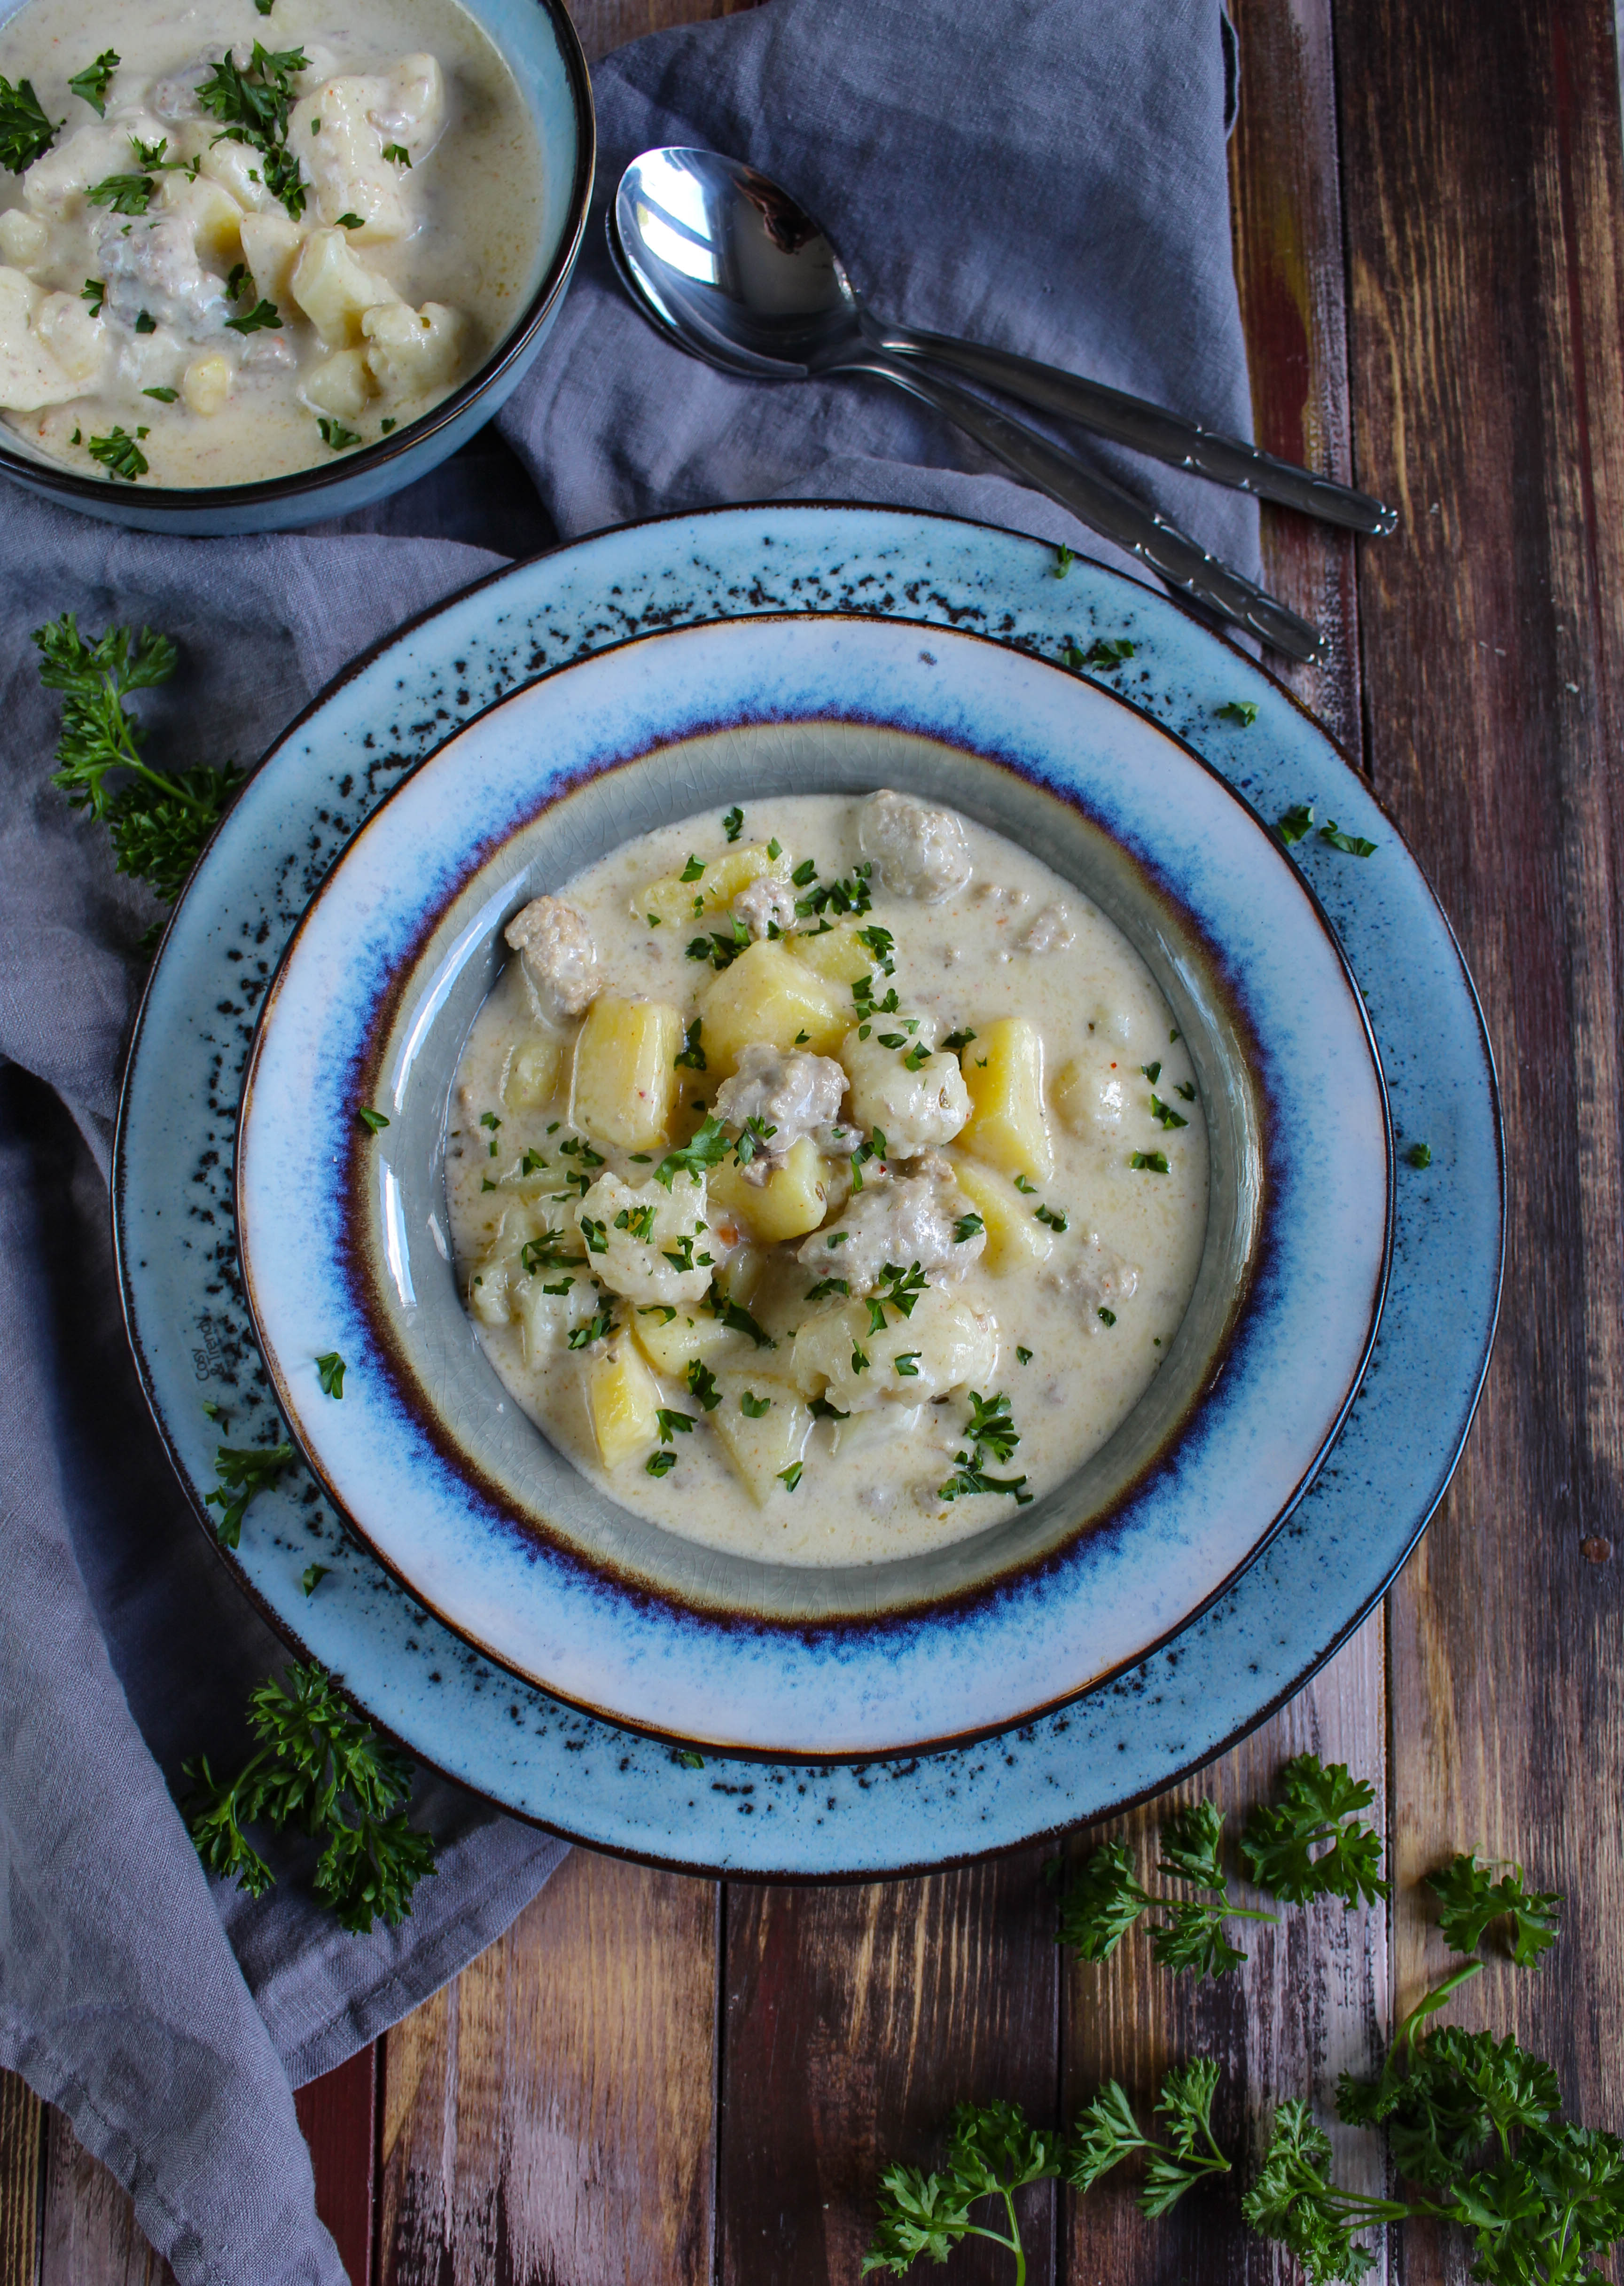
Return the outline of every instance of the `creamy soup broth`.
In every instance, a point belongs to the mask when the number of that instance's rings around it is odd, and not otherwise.
[[[452,1104],[445,1173],[456,1264],[480,1341],[505,1386],[549,1440],[618,1502],[681,1535],[734,1554],[813,1565],[887,1561],[963,1539],[1060,1483],[1108,1439],[1158,1371],[1188,1303],[1205,1237],[1208,1173],[1206,1132],[1189,1057],[1150,974],[1113,923],[1035,857],[971,821],[888,795],[777,799],[663,828],[603,858],[508,925],[515,951],[469,1034]],[[838,883],[821,915],[804,907]]]
[[[453,0],[280,0],[262,18],[248,0],[134,0],[101,17],[75,0],[32,0],[0,28],[0,73],[14,90],[27,80],[54,134],[48,148],[19,173],[0,172],[0,406],[5,423],[43,454],[108,481],[190,487],[265,479],[323,461],[404,426],[475,372],[516,319],[533,285],[541,221],[540,155],[517,86],[487,35]],[[250,74],[256,41],[276,57],[308,59],[286,67],[280,159],[229,135],[200,96],[224,57]],[[89,92],[68,85],[90,68]]]

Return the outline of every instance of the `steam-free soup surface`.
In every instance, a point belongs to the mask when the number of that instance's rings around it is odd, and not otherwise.
[[[254,481],[326,461],[406,425],[476,371],[521,313],[539,262],[540,158],[518,89],[489,38],[453,0],[280,0],[263,17],[249,0],[131,0],[99,16],[75,0],[32,0],[0,28],[0,69],[25,120],[29,91],[39,116],[17,173],[0,172],[0,409],[8,426],[41,453],[109,482],[192,487]]]
[[[881,789],[870,798],[800,797],[693,817],[616,850],[508,924],[513,956],[469,1035],[453,1097],[445,1171],[457,1265],[479,1338],[502,1381],[544,1435],[619,1502],[686,1537],[738,1555],[811,1565],[882,1562],[972,1534],[1063,1481],[1113,1433],[1153,1379],[1187,1306],[1205,1236],[1209,1155],[1193,1069],[1164,998],[1119,930],[1034,856],[954,813]]]

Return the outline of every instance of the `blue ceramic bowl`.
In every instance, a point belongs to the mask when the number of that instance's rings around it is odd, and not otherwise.
[[[93,516],[129,527],[189,536],[250,534],[304,526],[363,508],[427,474],[466,442],[501,408],[534,360],[553,324],[577,260],[590,201],[595,161],[595,117],[587,61],[563,0],[461,0],[510,67],[537,134],[542,158],[544,231],[535,254],[532,291],[517,321],[477,372],[430,411],[396,433],[327,462],[268,480],[226,486],[181,488],[133,485],[75,472],[27,449],[16,434],[0,425],[0,470],[28,489]],[[0,0],[1,28],[28,0]]]
[[[1320,908],[1283,846],[1201,760],[1116,695],[980,636],[837,615],[727,621],[644,637],[543,679],[480,716],[401,784],[358,833],[311,903],[266,998],[244,1088],[237,1158],[238,1222],[246,1296],[281,1414],[339,1512],[428,1608],[513,1671],[619,1722],[706,1746],[813,1756],[887,1754],[1000,1729],[1090,1689],[1183,1627],[1257,1555],[1304,1496],[1339,1428],[1368,1359],[1386,1281],[1391,1154],[1384,1086],[1360,995]],[[1124,930],[1164,992],[1193,1060],[1212,1153],[1207,1243],[1192,1303],[1152,1387],[1102,1450],[1056,1491],[931,1555],[828,1569],[734,1559],[642,1520],[576,1472],[513,1405],[473,1335],[444,1241],[445,1128],[462,1043],[500,966],[501,926],[522,903],[654,824],[782,792],[865,792],[879,783],[927,792],[1041,854]],[[350,1368],[341,1405],[319,1390],[314,1359],[336,1347]],[[387,1108],[387,1133],[358,1123],[359,1104]]]

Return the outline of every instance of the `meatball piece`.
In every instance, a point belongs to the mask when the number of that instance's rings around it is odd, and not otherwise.
[[[926,1048],[923,1040],[902,1049],[887,1046],[878,1036],[863,1040],[855,1028],[841,1043],[840,1059],[850,1081],[849,1121],[863,1134],[879,1126],[889,1154],[906,1159],[952,1139],[968,1121],[972,1102],[958,1059],[946,1052],[927,1052],[917,1068],[910,1068],[911,1060]]]
[[[744,1170],[745,1180],[760,1185],[803,1135],[823,1139],[837,1119],[846,1085],[846,1072],[833,1060],[798,1052],[786,1052],[768,1043],[752,1043],[741,1051],[735,1076],[722,1084],[715,1097],[713,1112],[724,1126],[742,1131],[752,1119],[760,1122],[758,1149]],[[850,1152],[857,1139],[842,1129],[832,1148]]]
[[[1100,1314],[1102,1309],[1116,1312],[1137,1291],[1138,1269],[1103,1244],[1098,1232],[1090,1233],[1079,1249],[1044,1273],[1043,1282],[1058,1291],[1076,1305],[1089,1334],[1100,1334],[1108,1323]]]
[[[935,903],[968,883],[973,867],[963,824],[952,811],[926,805],[912,798],[882,788],[863,803],[859,813],[858,839],[863,854],[878,863],[884,886],[894,894]]]
[[[851,1196],[836,1225],[812,1234],[799,1250],[799,1261],[845,1280],[854,1298],[874,1289],[887,1265],[918,1266],[927,1278],[962,1277],[985,1249],[985,1234],[981,1226],[959,1238],[958,1231],[971,1210],[946,1160],[931,1158],[922,1171],[901,1178],[868,1171],[863,1189]]]
[[[585,1013],[598,991],[595,950],[585,916],[564,900],[544,895],[530,902],[507,925],[504,934],[507,944],[520,954],[524,974],[539,1021],[554,1023]]]
[[[768,873],[758,877],[733,899],[731,910],[734,916],[744,922],[753,940],[767,939],[773,926],[783,934],[792,929],[796,919],[795,894],[792,886]]]
[[[575,1218],[587,1246],[587,1266],[607,1289],[640,1305],[694,1304],[707,1293],[713,1270],[706,1220],[706,1185],[704,1178],[676,1174],[669,1191],[653,1179],[635,1186],[607,1172],[598,1178],[575,1208]]]
[[[1067,908],[1058,902],[1044,908],[1032,921],[1021,941],[1021,949],[1031,954],[1039,955],[1069,947],[1076,939]]]

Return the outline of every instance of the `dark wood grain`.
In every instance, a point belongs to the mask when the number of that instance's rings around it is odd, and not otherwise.
[[[1230,148],[1236,277],[1248,343],[1257,440],[1269,451],[1346,482],[1357,480],[1352,455],[1344,251],[1330,0],[1237,0],[1230,12],[1239,36],[1242,94]],[[1265,502],[1261,511],[1266,586],[1322,628],[1328,641],[1326,659],[1311,667],[1269,661],[1347,749],[1357,753],[1361,740],[1354,536]]]
[[[374,2252],[378,2052],[371,2044],[334,2070],[307,2084],[295,2094],[296,2113],[311,2155],[317,2212],[331,2235],[352,2286],[371,2286]]]
[[[0,2286],[35,2286],[39,2264],[41,2206],[43,2182],[43,2106],[19,2076],[9,2072],[0,2072]]]
[[[713,2275],[717,1887],[577,1851],[501,1941],[388,2037],[384,2072],[380,2279],[382,2286],[509,2286],[700,2285]]]
[[[1377,786],[1418,847],[1462,937],[1483,995],[1503,1086],[1510,1210],[1506,1297],[1496,1360],[1474,1438],[1449,1501],[1391,1597],[1399,1992],[1413,1998],[1443,1951],[1413,1882],[1459,1846],[1524,1859],[1539,1882],[1568,1894],[1565,1936],[1537,1975],[1495,1970],[1462,1999],[1462,2017],[1507,2024],[1556,2064],[1571,2102],[1593,2123],[1617,2128],[1624,2110],[1620,1768],[1624,1760],[1620,1463],[1624,1433],[1624,1320],[1620,1317],[1620,829],[1624,720],[1624,351],[1620,343],[1620,119],[1610,0],[1498,0],[1494,7],[1415,9],[1391,0],[1336,0],[1350,272],[1355,447],[1361,473],[1403,505],[1403,539],[1362,556],[1359,599],[1371,762]]]
[[[177,2286],[169,2267],[150,2248],[136,2224],[131,2200],[112,2174],[79,2143],[64,2115],[51,2107],[46,2111],[46,2155],[38,2286]]]
[[[1058,1958],[1041,1878],[1042,1853],[1029,1852],[922,1880],[816,1889],[729,1885],[726,1914],[724,2041],[719,2180],[722,2286],[812,2286],[824,2280],[855,2281],[871,2226],[873,2192],[882,2164],[894,2158],[927,2166],[940,2152],[942,2125],[956,2101],[996,2093],[1022,2103],[1034,2121],[1052,2121],[1058,2094]],[[1022,2195],[1023,2235],[1039,2281],[1052,2274],[1053,2190],[1042,2185]],[[967,2282],[1007,2279],[1009,2258],[981,2243],[955,2257],[954,2277]]]

